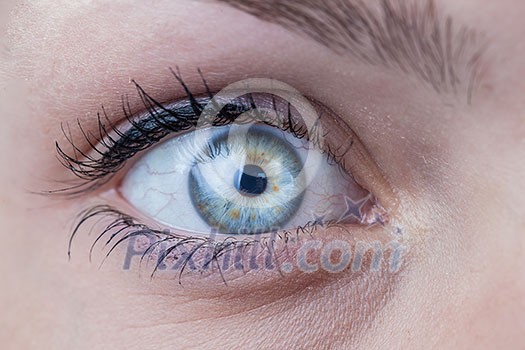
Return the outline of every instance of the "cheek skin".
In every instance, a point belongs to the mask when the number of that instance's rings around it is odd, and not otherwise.
[[[318,347],[328,342],[348,345],[366,328],[394,292],[389,288],[394,285],[395,274],[382,270],[372,273],[344,273],[285,274],[281,276],[276,272],[266,274],[258,272],[242,273],[236,276],[225,273],[228,286],[216,275],[205,278],[188,275],[183,276],[183,287],[178,286],[172,275],[164,274],[150,282],[147,275],[137,280],[135,275],[128,280],[112,278],[123,271],[108,271],[105,267],[102,275],[94,276],[99,295],[111,295],[115,289],[122,291],[123,299],[112,300],[112,305],[105,305],[104,300],[94,303],[94,307],[114,309],[117,322],[123,329],[124,340],[131,334],[146,336],[159,321],[170,330],[169,334],[162,334],[163,344],[176,344],[181,336],[188,341],[187,346],[197,345],[204,334],[211,339],[216,347],[235,343],[242,347],[254,347],[260,341],[274,342],[281,345],[288,343],[306,347],[313,340]],[[115,311],[129,305],[140,305],[133,313],[133,320]],[[121,263],[121,258],[108,260],[108,270],[115,263]],[[307,339],[298,336],[304,332],[312,333]],[[313,253],[308,259],[315,262],[317,257]],[[326,320],[326,315],[336,315],[331,320]],[[364,270],[368,264],[368,256],[363,263]]]
[[[524,280],[522,223],[516,219],[523,208],[522,189],[524,183],[516,181],[518,158],[522,157],[515,149],[515,141],[508,138],[507,130],[500,130],[505,123],[494,120],[494,125],[480,127],[468,122],[475,117],[480,123],[486,122],[492,112],[482,108],[463,111],[460,118],[455,118],[454,126],[449,134],[449,150],[445,161],[434,160],[420,171],[428,173],[434,184],[434,188],[429,188],[422,182],[417,187],[426,191],[402,195],[400,211],[404,213],[405,226],[412,239],[411,250],[413,257],[411,275],[406,284],[398,289],[397,307],[406,311],[398,321],[408,331],[429,336],[407,340],[400,331],[392,340],[392,346],[397,348],[429,346],[428,337],[433,337],[436,346],[447,348],[463,348],[471,346],[474,341],[483,348],[491,348],[496,344],[508,344],[510,348],[515,348],[523,330],[522,319],[516,310],[523,310]],[[512,327],[494,327],[495,320]],[[459,329],[456,325],[469,325]],[[433,172],[423,170],[433,167]]]

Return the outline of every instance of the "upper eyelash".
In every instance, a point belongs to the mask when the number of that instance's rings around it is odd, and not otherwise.
[[[196,126],[205,105],[212,101],[213,96],[200,70],[200,74],[207,93],[206,97],[197,98],[185,83],[178,72],[170,70],[187,95],[185,99],[171,105],[177,108],[169,108],[157,101],[146,92],[137,82],[133,81],[146,112],[142,118],[135,120],[127,100],[122,98],[122,110],[130,128],[124,132],[110,121],[104,108],[97,116],[98,129],[96,133],[86,132],[79,121],[77,125],[84,139],[93,151],[88,154],[80,149],[72,138],[69,126],[62,125],[62,131],[68,143],[72,148],[72,152],[67,152],[57,141],[55,145],[59,161],[78,178],[83,181],[80,184],[45,192],[49,194],[59,194],[76,195],[95,190],[109,181],[113,175],[123,168],[127,161],[136,154],[149,148],[157,143],[167,136],[173,133],[190,130]],[[212,121],[208,121],[210,126],[223,126],[234,122],[239,115],[256,106],[252,95],[248,93],[243,105],[227,104]],[[290,104],[287,119],[280,128],[284,131],[288,131],[298,138],[309,138],[308,132],[303,126],[292,121]],[[325,152],[328,159],[337,163],[343,157],[328,146]],[[271,126],[271,121],[264,122]]]

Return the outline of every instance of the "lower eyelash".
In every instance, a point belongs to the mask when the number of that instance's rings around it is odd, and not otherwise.
[[[78,220],[70,237],[68,247],[68,257],[71,259],[73,241],[81,229],[94,220],[91,230],[102,220],[108,220],[104,227],[91,246],[89,252],[89,259],[91,263],[95,247],[107,236],[103,249],[108,249],[101,262],[101,267],[108,257],[120,246],[127,241],[129,245],[135,242],[137,238],[143,237],[149,240],[149,244],[145,247],[140,258],[140,267],[144,260],[157,260],[150,276],[152,278],[163,264],[170,258],[170,254],[179,249],[190,253],[185,255],[182,261],[177,261],[179,283],[182,284],[182,275],[195,256],[205,257],[200,264],[200,272],[207,271],[215,266],[220,274],[225,284],[227,282],[223,274],[225,264],[232,267],[239,263],[244,271],[243,258],[235,257],[235,261],[232,266],[230,253],[244,251],[256,245],[263,249],[272,260],[268,262],[274,266],[279,266],[279,259],[272,253],[276,239],[282,240],[286,245],[291,237],[305,234],[312,235],[319,226],[326,226],[331,224],[312,221],[301,227],[296,228],[294,232],[288,231],[280,232],[273,237],[263,237],[259,239],[248,238],[243,240],[233,237],[226,236],[221,240],[216,241],[211,238],[179,235],[167,230],[156,230],[142,224],[135,218],[107,205],[99,205],[88,208],[79,214]],[[155,256],[155,250],[165,243],[161,255]]]

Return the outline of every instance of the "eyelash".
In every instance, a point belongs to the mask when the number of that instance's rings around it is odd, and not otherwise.
[[[86,132],[79,121],[77,125],[84,139],[92,150],[91,155],[80,149],[72,138],[69,125],[61,125],[62,131],[73,152],[68,153],[57,141],[55,145],[58,158],[62,165],[71,171],[82,183],[68,187],[46,192],[48,194],[64,194],[72,196],[79,195],[96,190],[111,180],[113,176],[125,166],[126,162],[138,153],[153,146],[171,134],[188,131],[196,127],[200,115],[204,107],[213,100],[213,95],[201,71],[198,70],[206,91],[206,97],[196,97],[186,84],[179,73],[171,70],[172,74],[185,91],[187,98],[175,103],[176,108],[168,108],[149,95],[137,82],[133,81],[146,112],[138,121],[132,113],[128,101],[123,98],[122,103],[122,109],[125,119],[130,126],[126,132],[122,132],[115,124],[111,123],[104,108],[97,116],[98,129],[97,134]],[[253,96],[250,92],[241,102],[245,105],[236,105],[228,104],[207,126],[223,126],[233,123],[241,114],[254,108],[255,104]],[[290,115],[291,107],[288,103],[288,118],[278,129],[289,132],[298,139],[306,139],[310,141],[312,134],[302,125],[293,121]],[[341,153],[327,145],[321,150],[326,156],[329,163],[344,166],[342,160],[353,144],[351,139],[348,146]],[[278,127],[269,121],[263,121],[268,125]],[[274,111],[279,114],[274,101],[273,106]],[[107,126],[104,121],[108,122]]]
[[[47,192],[47,194],[64,194],[70,196],[81,195],[98,189],[110,181],[125,165],[136,154],[153,146],[172,133],[178,133],[195,128],[203,107],[212,100],[213,95],[202,73],[198,70],[206,92],[205,97],[198,98],[189,88],[181,77],[180,72],[170,71],[186,93],[186,99],[175,103],[176,108],[166,107],[154,99],[137,83],[133,81],[146,111],[138,120],[132,113],[127,99],[122,98],[122,109],[125,119],[130,127],[124,132],[110,122],[104,109],[98,115],[98,130],[96,134],[86,132],[80,122],[76,123],[83,137],[92,150],[92,156],[79,148],[72,138],[69,126],[62,125],[62,130],[73,151],[69,154],[56,142],[56,149],[60,162],[83,182],[69,187]],[[70,259],[73,241],[80,229],[89,222],[109,219],[109,223],[103,228],[90,248],[89,255],[90,262],[94,248],[104,237],[108,237],[103,247],[109,249],[102,261],[102,265],[117,247],[135,237],[141,236],[154,239],[153,243],[146,247],[140,259],[141,263],[147,256],[151,257],[156,247],[164,243],[168,244],[165,250],[165,255],[158,259],[151,275],[152,278],[159,267],[168,257],[170,252],[180,247],[191,253],[182,263],[179,273],[179,283],[188,262],[196,252],[204,248],[214,252],[204,265],[216,264],[225,284],[219,260],[231,251],[242,250],[255,244],[267,250],[272,250],[276,238],[287,243],[290,237],[306,234],[313,234],[320,226],[329,227],[335,223],[329,222],[320,223],[311,221],[291,231],[282,231],[273,239],[269,237],[257,239],[249,238],[241,240],[232,236],[216,241],[201,237],[179,235],[167,230],[157,230],[139,222],[139,220],[108,205],[98,205],[87,209],[79,214],[68,244],[68,255]],[[231,124],[243,113],[256,107],[252,94],[247,94],[241,105],[229,104],[206,126],[221,126]],[[290,133],[300,139],[305,138],[315,144],[311,134],[299,123],[294,122],[290,115],[290,105],[288,105],[288,118],[279,128]],[[343,159],[354,143],[351,139],[348,146],[336,150],[325,144],[321,150],[326,156],[329,164],[337,164],[344,168]],[[273,263],[278,265],[277,257],[273,257]],[[279,114],[274,101],[273,108]],[[269,120],[266,124],[274,126]]]
[[[329,227],[334,223],[327,222],[320,224],[314,221],[308,222],[303,226],[295,228],[295,232],[289,231],[281,231],[273,237],[263,237],[259,239],[246,239],[240,240],[234,237],[228,237],[221,241],[215,241],[209,238],[178,235],[167,230],[157,230],[140,223],[133,217],[107,205],[99,205],[87,209],[80,213],[76,224],[70,237],[68,245],[68,258],[71,259],[72,243],[80,229],[86,223],[99,217],[110,219],[89,249],[89,259],[91,263],[94,249],[103,238],[109,236],[103,247],[106,248],[110,246],[100,265],[100,267],[117,247],[135,237],[153,238],[154,242],[145,247],[140,258],[140,267],[145,258],[151,259],[159,246],[164,243],[169,244],[163,251],[161,255],[155,259],[156,263],[149,277],[153,278],[161,265],[165,263],[172,253],[178,248],[190,253],[185,256],[180,266],[178,280],[182,285],[182,275],[195,254],[201,250],[212,252],[207,260],[202,265],[203,270],[207,270],[214,265],[217,267],[224,283],[227,284],[221,265],[221,258],[230,259],[227,255],[232,252],[242,252],[256,244],[263,249],[262,256],[266,251],[271,258],[270,263],[276,266],[280,265],[278,257],[274,255],[274,244],[277,239],[283,240],[286,244],[293,237],[306,234],[311,236],[320,226]],[[244,264],[245,260],[243,256],[233,264]]]

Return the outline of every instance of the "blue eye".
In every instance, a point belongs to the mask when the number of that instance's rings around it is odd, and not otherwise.
[[[85,182],[64,191],[73,194],[99,189],[121,171],[131,158],[139,156],[119,178],[117,191],[106,191],[108,202],[113,198],[126,208],[126,213],[111,205],[99,205],[83,212],[70,238],[70,243],[84,224],[99,217],[108,217],[109,223],[97,237],[92,248],[106,235],[110,235],[105,245],[115,241],[108,254],[124,241],[144,236],[150,243],[144,254],[163,249],[164,244],[170,246],[158,258],[156,267],[180,246],[189,246],[191,258],[199,251],[208,255],[208,248],[213,248],[212,261],[230,248],[241,248],[258,242],[269,249],[273,249],[274,238],[279,237],[285,243],[301,233],[319,231],[328,234],[328,227],[339,232],[354,224],[362,228],[388,222],[388,214],[374,195],[361,185],[374,186],[385,198],[390,192],[379,171],[370,160],[367,151],[349,126],[327,107],[315,100],[306,98],[286,83],[265,79],[250,79],[229,85],[214,95],[195,97],[177,75],[189,97],[166,105],[156,102],[139,87],[147,112],[134,116],[124,108],[127,122],[120,126],[106,127],[99,118],[100,143],[87,155],[74,145],[73,157],[57,146],[57,150],[65,166]],[[93,143],[81,127],[89,145]]]
[[[349,151],[354,143],[351,131],[330,112],[312,103],[286,84],[256,78],[248,88],[247,82],[227,87],[205,103],[193,104],[188,111],[186,104],[176,103],[172,106],[178,113],[167,113],[168,125],[180,123],[189,117],[194,118],[194,127],[147,150],[123,177],[119,190],[122,196],[148,220],[153,220],[167,229],[182,233],[208,235],[213,232],[231,235],[249,235],[297,230],[309,226],[328,223],[374,224],[378,218],[373,196],[356,182],[353,176],[346,169],[362,166],[364,151],[356,144],[356,150]],[[152,128],[139,122],[137,130],[139,137]],[[154,121],[164,128],[164,122],[154,115]]]
[[[252,126],[245,132],[239,127],[225,127],[214,134],[218,135],[209,143],[213,151],[213,156],[203,160],[192,167],[189,178],[189,191],[194,207],[206,223],[220,232],[237,233],[269,232],[273,228],[283,227],[293,216],[302,202],[305,178],[302,172],[303,164],[295,145],[284,139],[272,126]]]
[[[228,126],[214,127],[193,131],[172,138],[146,153],[130,170],[123,180],[120,191],[125,199],[143,214],[168,227],[187,232],[207,234],[213,231],[226,234],[252,234],[288,230],[303,226],[322,216],[324,222],[339,220],[348,209],[345,195],[362,198],[368,195],[338,164],[331,162],[325,154],[311,142],[287,131],[263,124],[241,125],[233,124]],[[360,213],[354,209],[355,220]]]

